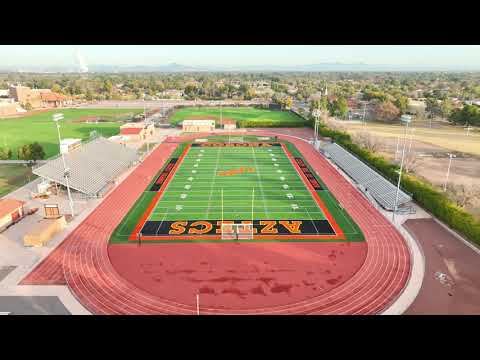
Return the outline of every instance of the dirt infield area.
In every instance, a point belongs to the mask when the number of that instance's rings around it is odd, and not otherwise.
[[[405,314],[413,315],[474,314],[480,314],[480,273],[479,269],[480,255],[463,243],[448,231],[432,219],[410,219],[405,222],[405,227],[422,246],[425,257],[425,275],[420,293]]]

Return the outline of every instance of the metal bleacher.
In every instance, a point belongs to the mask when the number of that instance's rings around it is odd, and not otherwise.
[[[139,158],[136,150],[127,147],[123,145],[112,142],[102,137],[99,137],[66,154],[65,155],[66,166],[70,169],[69,176],[69,184],[72,189],[91,197],[98,197],[114,180],[118,176],[135,163]],[[65,186],[66,182],[64,175],[63,161],[61,155],[33,169],[33,173],[38,176]]]
[[[383,208],[394,211],[397,187],[385,178],[352,154],[336,143],[330,143],[322,146],[321,150],[339,167],[358,184],[361,190],[369,193]],[[400,189],[398,196],[397,205],[397,209],[410,202],[413,198]]]

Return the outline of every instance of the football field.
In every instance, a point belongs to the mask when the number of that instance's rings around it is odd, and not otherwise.
[[[202,142],[183,143],[157,175],[114,233],[114,242],[135,241],[199,241],[226,240],[229,232],[251,234],[234,240],[316,240],[359,241],[363,239],[357,227],[339,205],[316,175],[312,173],[308,165],[290,144],[273,140],[231,138],[211,137]]]
[[[246,147],[198,147],[191,147],[167,188],[165,194],[158,203],[150,218],[152,220],[182,220],[186,218],[212,220],[224,219],[229,220],[271,219],[313,219],[321,220],[326,217],[317,205],[281,146],[261,147],[250,146]]]

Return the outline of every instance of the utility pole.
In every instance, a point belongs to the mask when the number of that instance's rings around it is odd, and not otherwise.
[[[457,157],[454,154],[450,153],[449,154],[449,164],[447,170],[446,177],[443,189],[444,193],[446,190],[449,177],[451,164],[452,160],[452,158]]]
[[[410,141],[408,153],[410,153],[413,139],[413,134],[415,130],[415,128],[412,128],[411,131]]]

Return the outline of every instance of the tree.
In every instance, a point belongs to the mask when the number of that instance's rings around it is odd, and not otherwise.
[[[408,107],[408,98],[405,96],[401,95],[395,99],[395,106],[399,109],[401,113],[405,113],[407,111]]]
[[[453,109],[453,105],[450,99],[447,98],[441,103],[440,108],[440,114],[443,116],[441,117],[447,118],[449,117]]]
[[[24,145],[19,148],[18,147],[17,153],[18,159],[23,160],[31,160],[31,147],[28,145]]]
[[[376,105],[374,111],[377,118],[382,121],[391,121],[395,120],[399,117],[400,113],[400,111],[392,102],[388,101],[384,101]]]
[[[456,109],[452,111],[448,119],[454,123],[463,125],[467,124],[472,125],[480,125],[480,107],[473,105],[466,105],[461,109]]]
[[[286,97],[284,100],[284,108],[289,109],[291,108],[293,104],[293,100],[292,97]]]
[[[52,85],[51,90],[53,92],[57,93],[61,93],[62,91],[62,90],[59,84],[56,83]]]
[[[419,159],[416,153],[417,152],[411,151],[405,155],[404,162],[405,171],[408,173],[415,171],[419,164]]]
[[[438,115],[439,111],[439,108],[437,99],[431,97],[427,97],[429,98],[426,98],[426,111],[432,115],[433,116]]]
[[[480,186],[476,185],[468,185],[462,184],[456,185],[451,183],[447,185],[447,194],[451,200],[452,200],[460,207],[464,208],[474,206],[476,200],[480,195]]]
[[[35,161],[40,160],[45,158],[45,152],[43,148],[38,142],[35,142],[29,145],[30,146],[31,160]]]
[[[11,158],[12,156],[12,151],[9,149],[4,148],[0,148],[0,160],[7,160]]]
[[[25,110],[30,111],[33,109],[32,104],[31,106],[30,102],[26,102],[24,106]]]
[[[348,105],[346,99],[342,97],[339,97],[331,103],[330,102],[330,106],[329,110],[331,115],[333,116],[337,116],[343,118],[347,115],[348,111]]]
[[[21,160],[31,161],[36,162],[37,160],[44,159],[45,155],[44,149],[43,148],[38,142],[34,142],[34,143],[24,145],[20,147],[17,151],[18,158]]]
[[[324,96],[319,99],[315,99],[310,102],[310,112],[311,112],[316,109],[320,110],[320,111],[324,112],[328,110],[328,99]]]
[[[378,137],[374,136],[369,132],[365,131],[362,131],[355,134],[354,139],[355,143],[356,143],[360,146],[372,152],[376,152],[382,149],[383,148],[383,144],[379,139]]]

